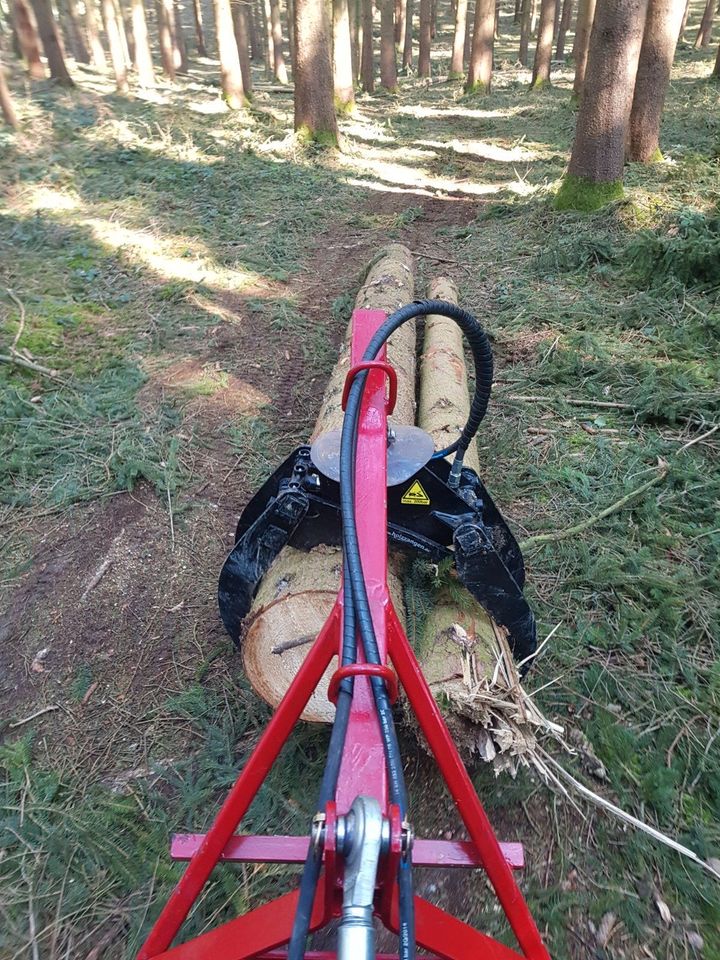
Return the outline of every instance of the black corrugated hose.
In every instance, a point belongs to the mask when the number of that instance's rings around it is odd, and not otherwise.
[[[340,493],[344,554],[344,580],[343,665],[356,662],[356,630],[358,630],[367,662],[379,664],[381,660],[374,630],[362,567],[355,514],[354,482],[358,424],[367,371],[356,373],[349,392],[343,424],[340,453]],[[467,423],[457,441],[438,454],[457,453],[450,473],[459,479],[465,453],[486,412],[490,396],[493,372],[492,351],[486,334],[473,316],[450,302],[426,299],[409,304],[390,315],[373,336],[363,356],[364,361],[373,360],[392,333],[408,320],[433,314],[444,316],[457,322],[471,346],[475,367],[475,390]],[[407,821],[408,801],[399,746],[386,684],[382,678],[372,676],[371,681],[386,757],[391,799],[399,808],[403,822]],[[352,699],[352,681],[344,681],[340,688],[326,766],[320,792],[318,809],[322,812],[335,794]],[[310,847],[302,876],[297,910],[287,960],[302,960],[321,863],[321,855]],[[410,854],[402,859],[398,877],[400,926],[399,960],[415,960],[414,905]]]

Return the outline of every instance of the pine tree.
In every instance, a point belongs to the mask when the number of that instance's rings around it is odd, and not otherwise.
[[[542,0],[539,23],[538,36],[531,83],[531,88],[538,88],[550,83],[551,63],[555,16],[557,5],[557,0]]]
[[[338,146],[338,132],[333,100],[333,78],[324,7],[324,0],[295,0],[295,31],[296,57],[294,74],[295,80],[295,130],[300,137],[325,146]]]
[[[576,132],[568,171],[556,199],[558,209],[593,210],[623,195],[622,179],[625,156],[625,144],[644,29],[648,0],[603,0],[597,7],[588,57],[586,77],[578,114]]]
[[[684,12],[684,0],[649,0],[648,9],[635,86],[628,139],[628,155],[630,160],[646,163],[663,158],[659,146],[659,141],[662,112],[667,91],[682,17]]]

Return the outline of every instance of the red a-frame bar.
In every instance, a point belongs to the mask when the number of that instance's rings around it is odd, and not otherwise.
[[[418,896],[414,897],[417,949],[444,960],[551,960],[511,871],[524,865],[520,844],[499,844],[396,614],[387,588],[386,483],[387,417],[386,376],[391,369],[379,365],[368,374],[359,424],[356,475],[356,514],[361,556],[382,663],[389,661],[424,734],[471,840],[464,842],[416,840],[411,854],[414,866],[484,868],[518,942],[520,953],[476,930]],[[284,960],[299,895],[294,891],[174,948],[172,943],[218,861],[303,862],[309,841],[306,837],[257,837],[236,835],[236,830],[331,661],[341,649],[342,594],[207,834],[174,837],[171,856],[190,862],[136,958],[141,960]],[[336,798],[326,809],[324,865],[311,920],[311,930],[316,932],[341,913],[343,860],[336,852],[334,826],[338,815],[346,814],[357,795],[375,796],[391,826],[390,850],[380,865],[374,913],[391,932],[398,932],[397,874],[402,832],[397,808],[389,803],[384,752],[368,674],[378,669],[357,664],[353,703]],[[383,311],[354,311],[351,365],[360,364],[366,344],[386,317]],[[332,960],[336,953],[306,952],[306,960]],[[382,673],[392,678],[391,691],[397,682],[386,666]],[[377,960],[398,960],[395,956],[383,955]]]

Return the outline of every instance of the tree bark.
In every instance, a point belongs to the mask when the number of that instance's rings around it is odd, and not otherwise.
[[[701,49],[709,45],[711,38],[715,9],[716,0],[707,0],[701,23],[694,43],[694,49]]]
[[[323,0],[295,0],[295,32],[296,42],[294,120],[295,131],[302,137],[326,146],[338,146],[338,132],[333,100],[333,74],[326,25],[326,18]]]
[[[353,63],[350,24],[350,14],[348,0],[333,0],[333,53],[334,95],[336,108],[343,113],[348,113],[352,111],[355,105]]]
[[[263,56],[262,47],[257,26],[257,8],[252,0],[243,0],[246,4],[247,22],[249,33],[251,62],[258,62],[262,60]]]
[[[419,44],[418,67],[418,76],[427,78],[431,77],[431,19],[432,15],[431,0],[420,0],[419,23]]]
[[[120,32],[119,19],[114,0],[101,0],[101,10],[104,26],[109,48],[112,67],[115,77],[117,90],[125,94],[128,90],[127,70],[125,56]]]
[[[272,79],[274,67],[274,45],[272,27],[272,13],[270,0],[262,0],[263,17],[264,25],[265,58],[266,62],[265,73],[268,79]]]
[[[622,195],[622,181],[626,138],[643,36],[648,0],[604,0],[597,8],[588,57],[586,79],[577,119],[577,127],[568,172],[556,199],[558,208],[594,209]]]
[[[557,40],[556,55],[555,59],[561,61],[565,59],[565,46],[567,33],[570,27],[574,6],[574,0],[564,0],[562,9],[562,13]]]
[[[403,48],[403,68],[407,70],[413,66],[413,24],[415,0],[407,0],[406,7],[406,11],[405,30]]]
[[[83,31],[79,19],[76,7],[75,0],[66,0],[62,5],[65,17],[66,29],[71,51],[74,58],[77,63],[90,64],[90,55],[83,36]]]
[[[690,8],[690,4],[691,0],[685,0],[685,8],[684,13],[681,24],[678,37],[678,42],[681,42],[683,39],[689,16]]]
[[[144,87],[154,87],[156,83],[149,40],[145,9],[143,0],[131,0],[134,42],[135,64],[140,85]]]
[[[183,26],[181,16],[179,5],[176,0],[173,4],[174,42],[174,58],[177,73],[184,74],[188,73],[189,64]]]
[[[472,44],[472,31],[471,27],[474,22],[475,8],[475,0],[468,0],[466,19],[466,27],[463,52],[463,72],[469,63],[470,59]]]
[[[393,92],[397,91],[397,70],[395,48],[394,0],[380,0],[381,4],[380,71],[381,84],[384,89]]]
[[[493,62],[495,7],[495,0],[476,0],[475,19],[473,30],[472,47],[466,86],[466,92],[489,92],[491,87]]]
[[[374,92],[374,66],[373,43],[373,0],[362,0],[362,24],[361,77],[362,85],[365,91],[369,93]]]
[[[175,46],[174,41],[174,12],[172,0],[157,0],[156,5],[161,62],[163,71],[170,80],[174,82],[176,75],[176,70],[174,50]]]
[[[242,0],[231,0],[234,33],[237,47],[243,85],[244,96],[249,97],[252,90],[252,77],[249,51],[247,18],[248,14],[248,5]]]
[[[115,0],[116,21],[120,39],[126,71],[130,70],[133,66],[133,62],[130,43],[132,38],[128,39],[128,33],[126,30],[122,0]]]
[[[230,0],[213,0],[216,25],[216,29],[221,75],[221,84],[224,98],[230,109],[237,110],[243,109],[246,104],[246,100],[238,49],[235,37]]]
[[[683,0],[649,0],[643,40],[640,54],[631,113],[628,146],[629,159],[636,162],[646,163],[661,159],[659,141],[662,112],[668,88],[684,5]]]
[[[720,79],[720,44],[719,44],[716,58],[712,75],[715,79],[716,78]]]
[[[579,0],[579,4],[576,27],[576,36],[573,51],[573,58],[575,62],[575,71],[573,87],[573,94],[578,100],[582,98],[591,35],[595,14],[596,0]]]
[[[4,66],[0,59],[0,110],[6,123],[15,130],[19,126],[13,102],[6,82]]]
[[[280,11],[279,0],[270,0],[272,37],[273,39],[273,63],[274,77],[277,82],[281,84],[288,84],[288,75],[283,53],[283,41]]]
[[[28,5],[25,0],[13,0],[12,9],[15,27],[23,57],[26,63],[29,74],[32,79],[44,79],[46,74],[41,58],[39,37]]]
[[[85,16],[88,38],[93,66],[100,71],[105,72],[107,68],[107,64],[105,52],[100,36],[100,32],[95,4],[95,0],[85,0]]]
[[[101,0],[101,11],[105,32],[109,47],[111,63],[116,82],[116,86],[119,92],[124,93],[128,91],[127,70],[121,37],[119,30],[117,9],[113,0]]]
[[[520,42],[518,59],[522,66],[528,66],[529,41],[530,36],[532,0],[522,0]]]
[[[349,6],[349,20],[351,44],[351,64],[353,83],[359,79],[360,67],[360,56],[362,32],[360,4],[359,0],[348,0]]]
[[[553,35],[555,12],[557,4],[556,0],[542,0],[537,43],[532,75],[531,88],[535,89],[550,84]]]
[[[288,43],[289,47],[291,68],[294,70],[295,54],[294,17],[294,0],[287,0],[287,12],[288,34]]]
[[[521,5],[521,0],[515,0],[514,4],[514,8],[513,23],[517,25],[520,23]]]
[[[196,50],[199,57],[207,58],[207,50],[205,40],[203,25],[202,9],[200,0],[192,0],[193,19],[194,23],[196,42]]]
[[[400,49],[404,41],[407,10],[407,0],[399,0],[396,4],[395,39],[396,48]]]
[[[48,63],[51,78],[61,85],[68,86],[74,86],[65,62],[60,35],[52,13],[49,0],[32,0],[32,5],[41,41]]]
[[[455,78],[462,76],[464,72],[464,58],[465,38],[467,26],[467,14],[468,0],[457,0],[455,18],[453,43],[450,70],[450,77]]]

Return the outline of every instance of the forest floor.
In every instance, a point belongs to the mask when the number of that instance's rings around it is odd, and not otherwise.
[[[488,98],[465,99],[459,83],[446,81],[447,42],[438,44],[433,83],[402,79],[400,94],[360,98],[356,116],[341,122],[345,150],[335,158],[298,149],[291,135],[292,94],[259,91],[247,116],[224,111],[209,61],[152,98],[115,96],[106,79],[79,69],[71,92],[11,78],[24,128],[16,137],[0,130],[2,354],[14,343],[53,375],[0,366],[0,770],[0,958],[85,958],[101,939],[106,957],[131,957],[180,871],[166,856],[170,831],[204,828],[269,715],[249,688],[217,616],[216,580],[240,510],[258,484],[297,443],[306,440],[364,269],[384,242],[401,240],[417,257],[417,295],[441,272],[456,278],[463,305],[477,313],[492,336],[498,364],[494,401],[479,438],[484,478],[520,537],[572,527],[657,476],[659,481],[629,507],[574,536],[527,551],[529,590],[542,636],[556,630],[526,680],[546,714],[586,736],[606,775],[594,780],[578,756],[561,758],[575,776],[708,858],[720,858],[719,472],[720,326],[720,88],[708,80],[712,53],[680,50],[664,121],[665,163],[627,168],[627,199],[591,216],[554,213],[550,199],[567,162],[574,126],[570,71],[558,69],[551,89],[529,94],[529,72],[514,65],[515,35],[504,20],[495,88]],[[514,780],[478,768],[474,780],[501,837],[525,842],[529,862],[520,882],[554,958],[720,958],[719,886],[696,866],[585,805],[561,799],[523,769]],[[297,733],[252,808],[248,828],[306,832],[327,731],[305,727]],[[195,934],[293,881],[283,867],[219,869],[185,929]],[[408,732],[403,739],[416,826],[458,836],[450,802],[433,787],[431,765]],[[503,938],[507,935],[482,881],[476,891],[422,878],[423,891]]]

